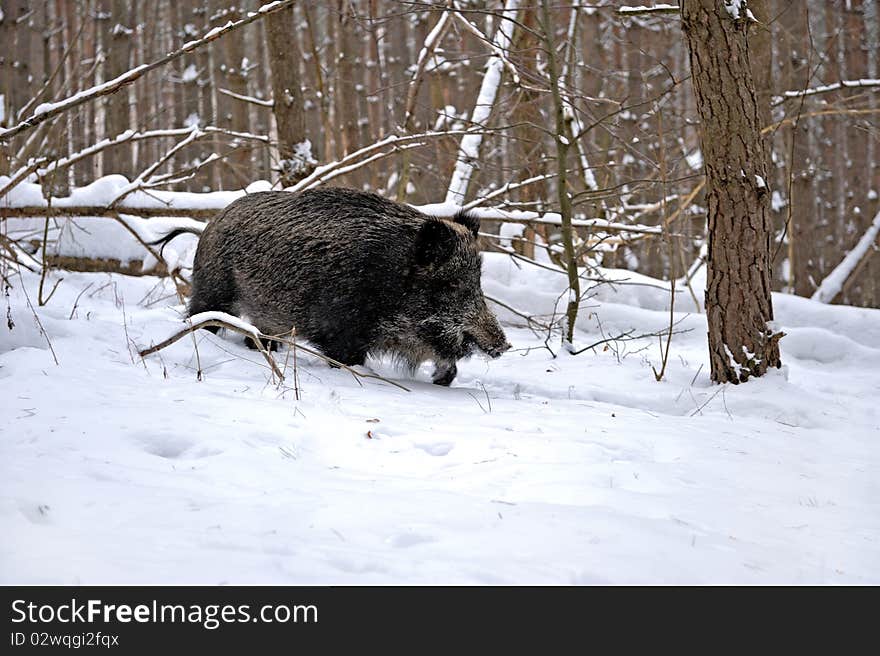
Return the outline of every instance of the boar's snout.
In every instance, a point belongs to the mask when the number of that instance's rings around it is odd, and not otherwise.
[[[465,332],[465,340],[494,359],[499,357],[505,352],[511,348],[503,330],[494,316],[485,306],[472,325],[468,326]]]
[[[511,348],[511,345],[505,340],[500,346],[486,350],[487,354],[494,359],[499,357],[505,352]]]

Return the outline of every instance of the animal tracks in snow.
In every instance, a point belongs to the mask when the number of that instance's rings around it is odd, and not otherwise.
[[[437,442],[435,443],[416,443],[415,446],[420,449],[433,456],[445,456],[451,452],[455,445],[451,442]]]
[[[191,437],[165,433],[139,433],[132,436],[134,441],[147,453],[166,459],[199,459],[221,454],[222,450],[203,445]]]

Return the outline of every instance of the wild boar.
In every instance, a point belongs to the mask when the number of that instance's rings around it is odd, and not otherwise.
[[[463,211],[450,220],[427,216],[413,208],[370,193],[341,188],[321,188],[300,193],[264,192],[249,194],[231,203],[210,222],[200,237],[194,262],[189,316],[205,311],[221,311],[247,318],[266,335],[284,336],[295,327],[297,337],[306,339],[326,355],[346,365],[362,365],[367,355],[389,354],[415,371],[424,361],[434,361],[433,383],[448,386],[457,374],[457,361],[479,350],[496,359],[510,347],[501,326],[486,304],[481,291],[481,258],[477,242],[480,219]]]

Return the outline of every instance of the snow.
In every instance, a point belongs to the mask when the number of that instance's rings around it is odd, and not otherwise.
[[[522,238],[524,233],[525,228],[525,224],[503,223],[500,227],[498,232],[499,238],[498,242],[501,247],[510,249],[513,246],[512,241],[516,238]]]
[[[231,21],[227,21],[227,23],[223,25],[219,25],[211,29],[202,36],[199,40],[209,39],[215,36],[219,33],[231,27],[235,24]],[[181,48],[185,50],[195,44],[197,42],[187,42]]]
[[[195,314],[189,318],[189,322],[193,325],[198,325],[212,321],[220,321],[225,322],[239,329],[255,336],[259,336],[259,330],[251,324],[237,317],[224,312],[214,311],[208,311]]]
[[[137,191],[127,196],[122,207],[133,208],[158,208],[221,209],[240,196],[258,191],[270,190],[272,186],[270,181],[261,180],[252,183],[244,190],[217,191],[208,193],[166,191],[159,189],[150,189],[149,193]],[[106,207],[132,183],[125,176],[113,174],[98,179],[88,185],[74,189],[68,197],[52,197],[52,207]],[[39,184],[28,182],[17,185],[4,199],[4,207],[32,207],[45,206],[46,202]],[[6,176],[0,176],[0,189],[10,180]]]
[[[701,150],[696,149],[686,156],[686,161],[689,167],[694,171],[698,172],[702,172],[703,168],[703,160]]]
[[[307,172],[311,170],[317,163],[312,154],[312,145],[309,139],[305,140],[294,145],[292,149],[292,157],[288,159],[282,159],[279,164],[282,171],[293,174]]]
[[[880,213],[878,213],[868,228],[855,246],[822,282],[813,294],[812,299],[824,303],[830,303],[841,291],[845,283],[861,260],[865,257],[869,249],[872,248],[880,235]]]
[[[445,32],[447,23],[451,14],[448,12],[442,12],[436,24],[426,37],[422,48],[419,53],[414,69],[417,71],[423,70],[426,60],[437,47],[440,39]]]
[[[737,387],[709,383],[705,319],[681,290],[676,298],[676,331],[664,382],[656,383],[650,365],[660,366],[657,337],[602,345],[579,356],[551,353],[518,315],[495,305],[515,349],[496,360],[465,361],[452,388],[433,387],[427,365],[413,379],[386,360],[369,360],[366,366],[411,388],[409,394],[372,378],[361,381],[299,351],[297,359],[300,400],[295,400],[291,353],[274,354],[288,380],[274,386],[262,357],[244,346],[240,335],[196,333],[141,361],[135,352],[180,330],[183,310],[167,280],[96,273],[52,272],[46,284],[64,278],[49,304],[36,310],[60,363],[56,366],[21,288],[35,301],[38,275],[13,276],[8,304],[15,328],[0,327],[0,394],[4,400],[0,448],[0,583],[719,583],[880,583],[880,417],[876,400],[880,391],[880,311],[829,305],[776,293],[773,298],[784,368]],[[617,283],[591,289],[578,322],[576,347],[627,331],[650,333],[668,325],[668,283],[628,272],[603,271]],[[483,282],[487,295],[545,319],[562,310],[565,274],[529,266],[500,254],[486,253]]]
[[[745,18],[753,22],[758,22],[747,5],[747,0],[722,0],[727,12],[733,20],[740,20],[743,16],[743,9],[745,12]]]
[[[679,6],[674,4],[668,4],[660,3],[652,6],[638,5],[640,6],[622,6],[617,9],[617,13],[622,15],[631,14],[640,14],[652,12],[674,12],[679,10]]]
[[[778,212],[785,207],[787,203],[781,194],[777,191],[773,191],[771,197],[771,208],[773,212]]]
[[[880,86],[880,79],[867,78],[869,79],[843,80],[832,84],[822,85],[806,89],[787,91],[780,97],[774,97],[773,102],[777,103],[787,98],[795,98],[820,94],[838,90],[844,88],[867,88]]]
[[[153,263],[152,258],[131,234],[110,217],[78,217],[52,223],[49,253],[62,256],[116,259],[122,262],[141,261],[146,269]],[[125,214],[125,208],[180,209],[221,209],[242,195],[272,189],[270,181],[256,181],[243,190],[202,193],[165,191],[152,188],[148,193],[137,191],[127,196],[120,209],[122,219],[146,241],[155,240],[177,227],[201,229],[206,223],[182,217],[154,217],[147,219]],[[88,185],[73,189],[70,196],[51,199],[53,207],[106,207],[131,184],[125,176],[110,175],[99,179]],[[6,207],[37,207],[47,205],[39,184],[26,182],[18,185],[2,200]],[[191,267],[196,241],[192,235],[184,235],[174,240],[163,251],[164,261],[173,269],[178,263],[187,268]],[[6,220],[9,234],[14,237],[42,227],[43,219],[38,217]],[[0,189],[10,179],[0,175]]]
[[[185,69],[183,73],[181,78],[184,83],[190,83],[195,82],[198,78],[198,71],[197,67],[193,64],[189,64]]]

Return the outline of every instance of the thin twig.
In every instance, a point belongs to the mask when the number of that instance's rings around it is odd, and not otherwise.
[[[266,335],[253,326],[248,326],[237,319],[235,323],[216,318],[193,322],[188,319],[189,325],[158,344],[138,352],[142,358],[163,349],[174,343],[183,337],[201,328],[210,327],[224,328],[253,339],[258,345],[259,349],[269,364],[274,374],[281,380],[285,378],[271,355],[262,345],[261,340],[272,340],[299,349],[324,361],[336,367],[346,370],[358,378],[369,378],[376,379],[408,392],[408,388],[396,382],[375,374],[361,372],[319,352],[280,336]]]

